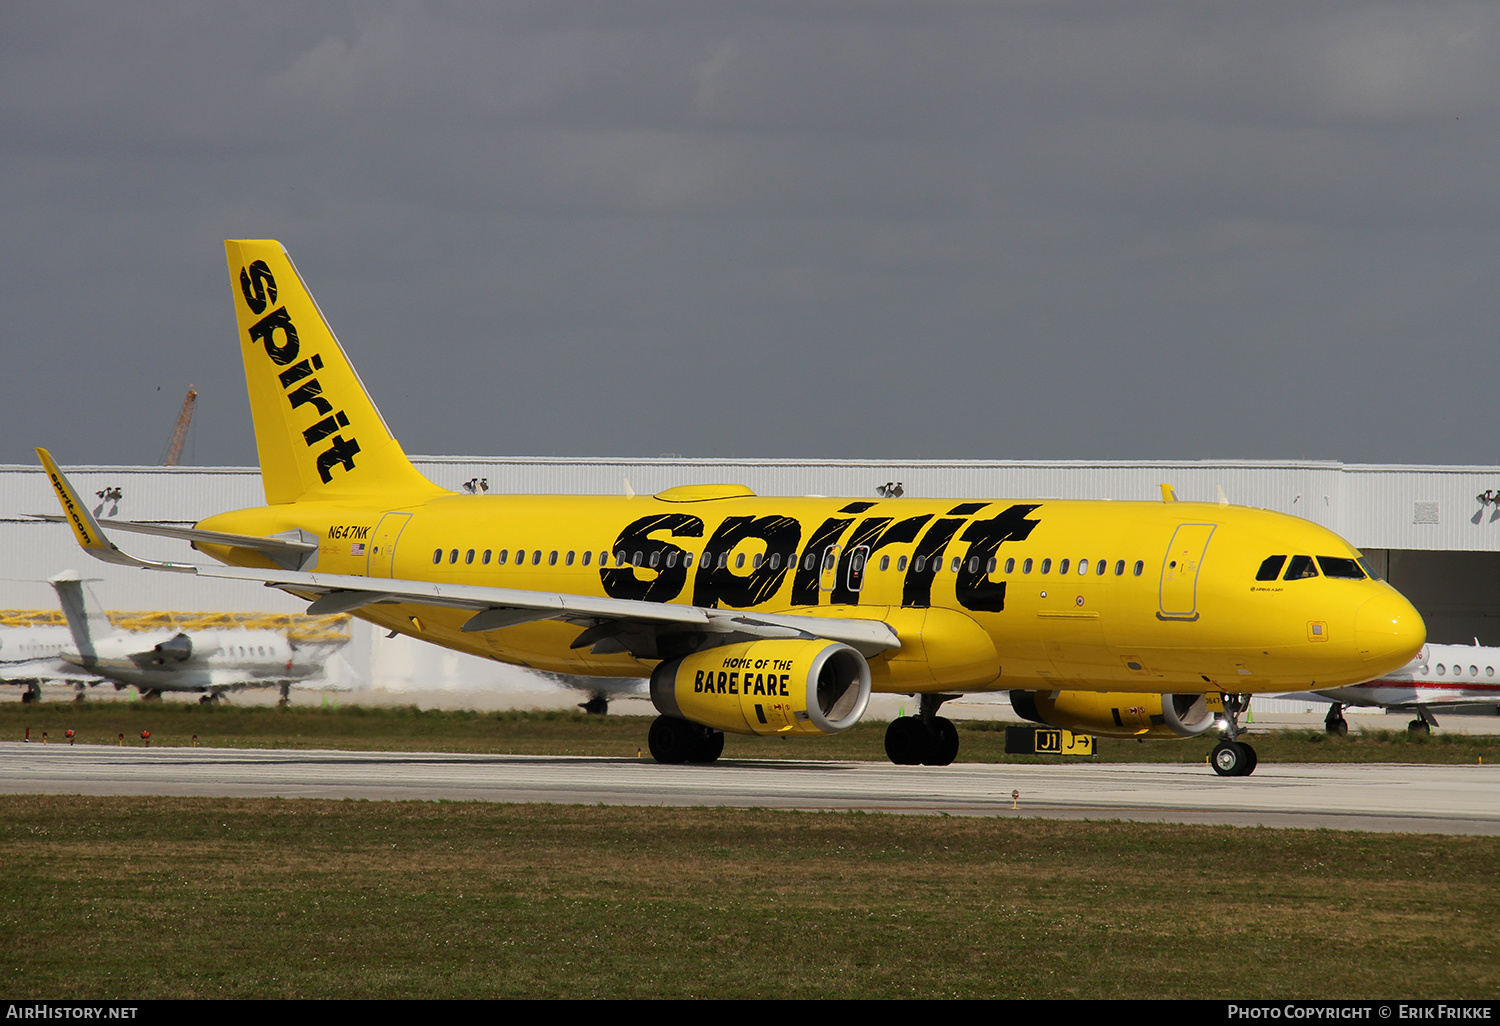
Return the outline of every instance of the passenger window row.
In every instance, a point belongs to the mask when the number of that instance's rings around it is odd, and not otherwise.
[[[543,550],[507,549],[482,551],[436,548],[432,555],[432,564],[463,564],[531,566],[540,566],[544,558]],[[613,554],[615,565],[655,568],[693,567],[695,554],[674,549],[663,554],[662,550],[628,553],[623,549]],[[1055,563],[1057,574],[1108,576],[1110,569],[1109,560],[1071,559],[1063,558]],[[594,556],[592,551],[582,552],[553,550],[545,555],[547,565],[590,566]],[[1019,561],[1020,574],[1050,574],[1054,568],[1053,558],[1034,559],[1027,557]],[[751,560],[752,569],[759,569],[768,562],[771,569],[779,569],[783,563],[782,553],[754,554]],[[942,569],[942,558],[919,556],[912,563],[913,571],[937,573]],[[729,565],[730,553],[704,552],[701,563],[724,568]],[[837,566],[838,552],[829,548],[823,560],[823,570],[830,571]],[[813,570],[819,563],[816,553],[807,552],[802,561],[803,570]],[[967,569],[971,574],[980,572],[981,560],[976,556],[968,558]],[[1118,577],[1126,575],[1127,563],[1122,559],[1114,562],[1113,574]],[[958,573],[964,566],[964,558],[955,556],[949,562],[950,572]],[[986,574],[994,575],[999,567],[997,557],[990,557],[984,567]],[[1004,561],[1004,574],[1016,573],[1018,562],[1013,556]],[[908,556],[896,557],[894,570],[904,573],[908,566]],[[890,555],[882,555],[878,565],[879,571],[888,571],[893,563]],[[743,569],[748,561],[745,552],[734,555],[734,568]],[[611,554],[602,550],[598,555],[598,567],[610,566]],[[793,569],[798,563],[797,553],[791,552],[784,557],[786,566]],[[1136,560],[1131,568],[1132,575],[1140,577],[1144,569],[1144,561]],[[855,552],[856,570],[863,569],[864,554]]]
[[[1110,573],[1111,568],[1108,559],[1100,559],[1092,564],[1088,558],[1078,560],[1076,564],[1064,557],[1057,562],[1056,569],[1060,576],[1071,572],[1081,576],[1087,576],[1092,572],[1095,576],[1104,577]],[[1036,565],[1031,557],[1021,559],[1019,566],[1021,574],[1026,575],[1032,573],[1034,568],[1039,574],[1048,574],[1052,572],[1054,561],[1050,558],[1042,558]],[[1127,563],[1121,558],[1113,563],[1113,575],[1117,577],[1126,575]],[[1137,559],[1130,567],[1130,575],[1138,577],[1144,572],[1145,562]],[[1008,575],[1015,571],[1017,562],[1015,558],[1008,558],[1005,562],[1004,572]],[[991,560],[991,573],[995,560]]]
[[[504,549],[497,551],[487,549],[477,556],[480,565],[489,565],[493,561],[495,565],[502,566],[512,562],[510,550]],[[513,564],[518,567],[526,565],[529,561],[530,565],[540,566],[544,555],[541,549],[529,552],[523,548],[514,551]],[[561,558],[564,566],[573,566],[576,562],[589,567],[594,555],[591,551],[584,551],[580,557],[576,551],[569,551]],[[559,565],[560,551],[553,550],[545,556],[549,567]],[[460,549],[447,550],[446,561],[450,564],[457,564],[460,560]],[[469,549],[462,554],[463,562],[467,565],[476,563],[476,549]],[[442,548],[437,548],[432,555],[432,564],[444,563],[445,552]],[[598,557],[600,566],[608,566],[608,552],[599,552]]]
[[[1458,663],[1451,666],[1452,675],[1456,678],[1464,676],[1464,667]],[[1480,669],[1475,665],[1469,665],[1468,670],[1468,675],[1476,678],[1480,676]],[[1435,667],[1435,671],[1438,676],[1446,675],[1445,664],[1439,663]],[[1495,673],[1494,667],[1487,665],[1484,669],[1484,676],[1493,677]],[[1421,669],[1424,673],[1428,672],[1428,667],[1424,665]]]

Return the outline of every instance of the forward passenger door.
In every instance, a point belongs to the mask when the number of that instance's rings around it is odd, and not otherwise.
[[[1176,530],[1162,562],[1159,592],[1158,619],[1195,621],[1199,615],[1196,609],[1196,588],[1199,570],[1212,534],[1216,528],[1216,524],[1182,524]]]

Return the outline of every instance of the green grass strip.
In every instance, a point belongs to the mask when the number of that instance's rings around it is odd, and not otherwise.
[[[0,798],[0,940],[8,954],[6,989],[13,998],[876,998],[902,997],[1011,998],[1493,998],[1500,990],[1500,838],[825,813],[453,803],[13,796]]]

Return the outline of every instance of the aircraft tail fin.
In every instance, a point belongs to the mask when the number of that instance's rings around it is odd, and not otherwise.
[[[444,492],[414,468],[387,427],[284,248],[275,240],[226,240],[226,252],[267,504],[379,495],[416,500]]]
[[[94,642],[95,638],[109,636],[115,630],[99,608],[90,605],[86,598],[83,579],[74,571],[63,571],[48,580],[56,592],[79,654],[82,658],[85,666],[90,665],[97,657]]]

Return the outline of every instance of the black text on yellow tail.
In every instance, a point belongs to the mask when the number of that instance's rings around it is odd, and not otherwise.
[[[440,491],[413,467],[380,415],[283,247],[275,240],[227,240],[226,247],[252,414],[267,503],[272,504],[378,495],[415,501]]]

